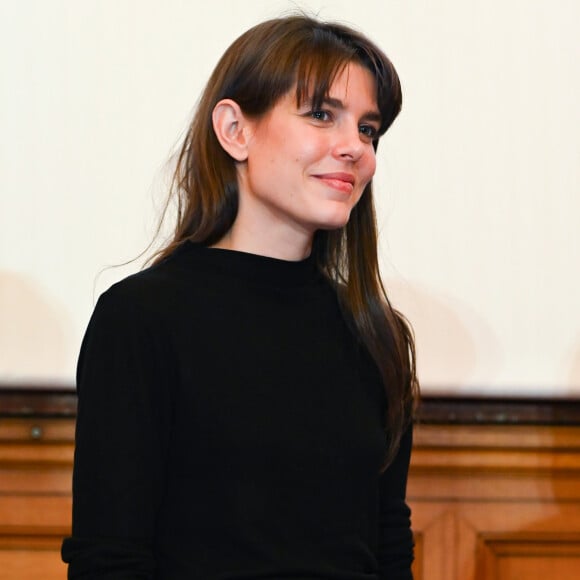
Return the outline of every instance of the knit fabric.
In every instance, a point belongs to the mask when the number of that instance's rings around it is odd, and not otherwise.
[[[64,541],[62,553],[73,579],[251,580],[366,580],[411,578],[412,537],[405,491],[411,444],[411,430],[405,435],[397,458],[383,474],[379,473],[386,447],[383,387],[375,364],[343,320],[334,290],[309,260],[294,262],[186,243],[162,263],[123,280],[101,295],[82,343],[77,375],[78,411],[73,489],[73,535]]]

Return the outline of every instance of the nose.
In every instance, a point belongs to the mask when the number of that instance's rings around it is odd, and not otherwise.
[[[361,135],[357,124],[355,127],[341,127],[337,132],[337,137],[334,148],[334,154],[336,158],[348,161],[358,161],[363,154],[365,145],[361,139]]]

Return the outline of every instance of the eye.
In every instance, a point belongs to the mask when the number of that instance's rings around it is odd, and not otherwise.
[[[373,140],[377,138],[378,134],[378,129],[372,125],[364,124],[359,126],[359,130],[362,135],[370,140]]]
[[[317,121],[324,122],[328,122],[332,120],[332,115],[330,111],[326,110],[319,110],[317,109],[309,111],[308,115],[312,118]]]

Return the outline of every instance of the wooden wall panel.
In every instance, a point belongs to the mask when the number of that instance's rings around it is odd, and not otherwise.
[[[420,510],[413,510],[413,527],[415,536],[418,540],[418,547],[415,551],[415,560],[413,570],[415,580],[447,580],[454,577],[454,558],[449,558],[446,552],[449,546],[453,544],[454,538],[454,518],[453,514],[446,505],[438,503],[423,503]]]
[[[580,572],[580,537],[574,540],[566,540],[560,536],[546,535],[519,537],[515,535],[511,537],[490,537],[481,542],[479,557],[481,561],[479,578],[497,578],[497,580],[509,580],[519,578],[527,580],[577,580]]]
[[[409,500],[413,510],[413,526],[421,537],[422,549],[415,555],[423,561],[416,567],[421,569],[421,580],[539,580],[580,578],[580,427],[465,425],[420,425],[416,431],[409,485]],[[432,545],[437,546],[435,555],[427,547]]]
[[[24,535],[19,537],[0,537],[0,580],[30,580],[34,579],[51,580],[64,580],[66,576],[66,566],[60,559],[60,538],[56,536],[48,538],[43,536],[28,536]]]
[[[415,580],[577,580],[580,576],[580,402],[545,402],[449,400],[430,400],[421,422],[416,428],[408,492],[416,541]],[[74,447],[74,396],[71,392],[6,391],[0,390],[0,580],[65,579],[66,567],[60,560],[61,539],[70,533],[71,507],[71,478]]]
[[[60,547],[63,537],[69,533],[71,522],[71,480],[74,445],[74,418],[20,417],[0,417],[0,580],[65,580],[66,568],[60,557]]]

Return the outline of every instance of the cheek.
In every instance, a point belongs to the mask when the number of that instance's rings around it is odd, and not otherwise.
[[[365,159],[364,170],[364,175],[365,173],[367,183],[371,180],[375,173],[376,169],[376,158],[374,152],[368,154],[367,158]]]
[[[332,148],[329,137],[318,129],[310,130],[307,126],[306,130],[296,131],[289,135],[285,142],[285,146],[288,150],[292,150],[292,159],[299,163],[306,165],[312,163],[317,163],[323,161],[331,154]]]

